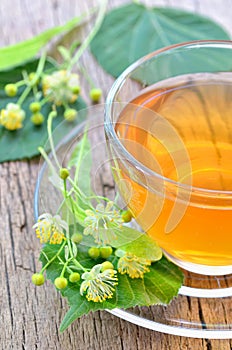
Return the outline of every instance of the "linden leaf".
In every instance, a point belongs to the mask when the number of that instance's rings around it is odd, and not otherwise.
[[[120,246],[118,246],[118,248],[132,254],[136,255],[137,257],[144,258],[148,260],[155,261],[160,260],[162,256],[162,251],[161,249],[154,240],[145,234],[144,234],[140,236],[140,237],[133,241],[127,244]]]
[[[150,268],[150,272],[146,273],[143,279],[132,279],[127,275],[122,275],[118,274],[118,283],[115,294],[112,299],[109,299],[102,303],[88,302],[84,296],[78,295],[78,287],[67,288],[63,294],[68,298],[70,308],[61,323],[60,330],[62,332],[73,322],[78,318],[85,314],[89,313],[91,311],[102,310],[106,309],[111,310],[115,308],[121,308],[126,309],[138,306],[167,305],[177,294],[183,282],[183,275],[180,269],[175,266],[164,257],[160,261],[153,264]]]
[[[122,246],[130,243],[136,240],[145,234],[133,228],[124,225],[119,228],[121,229],[117,229],[117,227],[113,226],[111,227],[115,227],[114,232],[116,236],[116,239],[111,242],[111,244],[114,248],[118,248]]]
[[[154,261],[161,259],[162,255],[162,251],[161,249],[154,240],[144,233],[125,225],[124,225],[119,229],[115,229],[114,232],[117,238],[111,242],[112,247],[134,254],[139,257]]]
[[[180,269],[164,258],[154,263],[149,267],[150,271],[144,274],[144,278],[131,279],[128,275],[122,275],[118,273],[118,284],[112,299],[108,299],[102,303],[96,303],[91,301],[87,301],[85,295],[81,296],[80,291],[81,280],[75,284],[71,283],[61,292],[63,297],[67,298],[70,307],[61,324],[60,331],[63,331],[78,318],[92,311],[119,308],[127,309],[137,306],[166,305],[176,296],[183,282],[183,275]],[[101,263],[101,260],[91,259],[88,255],[88,247],[84,247],[79,244],[77,259],[86,268],[91,268],[96,264]],[[59,276],[62,270],[63,266],[58,258],[55,258],[46,270],[47,278],[54,282],[55,278]],[[62,246],[46,244],[43,249],[40,258],[44,266],[58,251]],[[64,260],[64,251],[60,254],[60,258]],[[115,266],[118,264],[114,262]]]
[[[91,44],[91,51],[98,61],[106,71],[117,78],[128,66],[141,57],[151,52],[163,47],[178,43],[195,40],[214,39],[230,40],[229,35],[216,23],[208,18],[189,12],[178,9],[163,7],[149,8],[141,4],[133,4],[135,3],[116,8],[107,14],[101,27]],[[208,60],[208,56],[202,59]],[[186,62],[181,62],[182,66]]]

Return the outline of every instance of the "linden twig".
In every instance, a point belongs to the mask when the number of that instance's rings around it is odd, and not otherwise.
[[[89,84],[91,88],[95,88],[96,86],[90,76],[85,68],[79,64],[78,68],[79,68],[80,71],[83,75]]]
[[[100,0],[100,6],[97,18],[94,26],[87,37],[81,45],[79,49],[70,62],[70,70],[76,64],[83,53],[87,48],[94,37],[98,31],[101,26],[102,23],[106,12],[108,0]]]
[[[57,157],[54,145],[52,134],[52,121],[57,112],[53,111],[51,112],[50,112],[48,117],[47,124],[47,129],[49,141],[51,149],[52,154],[55,161],[59,169],[60,168],[61,168],[60,164]]]
[[[62,251],[65,245],[66,245],[66,241],[64,241],[61,246],[57,253],[44,265],[40,272],[42,274],[47,268],[59,255]]]

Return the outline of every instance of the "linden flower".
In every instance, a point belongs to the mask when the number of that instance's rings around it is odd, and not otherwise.
[[[6,129],[10,130],[14,130],[22,128],[23,125],[22,122],[24,120],[25,116],[25,111],[21,109],[19,105],[14,103],[8,103],[6,107],[6,109],[2,109],[0,115],[0,124],[4,126]]]
[[[145,273],[150,271],[148,267],[150,264],[151,266],[151,261],[143,258],[140,258],[133,254],[129,253],[125,253],[125,255],[120,258],[118,262],[118,271],[122,274],[127,274],[132,278],[143,278],[144,274]]]
[[[86,272],[81,276],[84,280],[81,285],[80,290],[80,294],[83,295],[86,291],[86,297],[88,301],[99,302],[103,302],[107,299],[111,299],[115,290],[114,286],[118,284],[117,271],[112,269],[107,269],[101,273],[102,264],[98,264],[93,267],[90,272]]]
[[[57,105],[72,103],[76,101],[78,97],[78,94],[74,92],[76,87],[79,86],[79,77],[77,74],[64,70],[60,70],[54,72],[51,74],[44,77],[42,81],[42,88],[44,96],[48,96],[52,102],[53,102]]]
[[[64,221],[63,221],[59,215],[55,215],[54,218],[50,213],[46,213],[39,216],[37,223],[32,227],[35,229],[36,235],[40,240],[40,243],[45,243],[49,242],[51,244],[60,244],[65,237],[63,230],[68,230],[68,224]]]
[[[109,244],[112,240],[117,238],[114,231],[121,227],[123,222],[124,222],[120,214],[117,210],[113,209],[114,203],[110,201],[104,208],[104,204],[98,204],[95,210],[86,210],[87,217],[85,218],[84,222],[86,226],[84,230],[84,235],[91,235],[95,238],[95,242],[99,244],[103,243],[104,244]],[[115,224],[112,226],[109,224]]]

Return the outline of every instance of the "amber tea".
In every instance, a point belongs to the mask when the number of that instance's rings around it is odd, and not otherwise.
[[[129,166],[119,160],[120,175],[116,174],[125,185],[121,188],[121,193],[136,219],[143,229],[158,242],[167,255],[177,261],[184,261],[201,265],[218,266],[225,266],[232,265],[232,202],[224,195],[232,190],[232,85],[227,77],[221,73],[220,77],[215,74],[197,74],[178,79],[174,78],[168,80],[165,86],[159,87],[153,85],[141,92],[122,110],[115,128],[118,137],[123,145],[136,160],[150,170],[155,172],[163,178],[163,185],[156,189],[131,175]],[[157,137],[157,128],[159,129],[163,124],[161,136]],[[177,190],[176,182],[183,188]],[[148,183],[150,178],[145,176]]]

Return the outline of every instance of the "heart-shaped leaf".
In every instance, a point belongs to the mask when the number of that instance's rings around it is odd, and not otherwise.
[[[214,39],[222,39],[226,40],[230,39],[229,35],[217,24],[211,20],[197,14],[183,11],[179,9],[167,8],[149,8],[139,4],[131,4],[117,8],[107,14],[101,28],[90,45],[92,52],[98,61],[106,71],[115,77],[117,77],[132,63],[141,57],[151,52],[163,47],[178,43],[195,40]]]
[[[80,295],[80,289],[81,281],[74,284],[69,283],[67,287],[62,291],[62,295],[67,299],[70,307],[61,324],[60,329],[63,332],[70,324],[83,315],[93,311],[104,309],[113,309],[117,307],[125,309],[137,306],[147,306],[161,304],[165,305],[169,303],[173,297],[177,295],[180,287],[183,282],[183,275],[180,269],[164,258],[154,263],[149,267],[150,271],[145,274],[143,279],[139,278],[132,279],[127,275],[122,275],[118,273],[118,284],[115,293],[112,298],[101,303],[97,302],[88,301],[85,296]],[[61,273],[63,266],[57,257],[46,270],[47,278],[53,282]],[[46,245],[41,254],[40,259],[44,265],[56,254],[60,247],[59,245]],[[90,268],[95,262],[90,259],[88,255],[88,247],[78,247],[78,258],[80,263],[86,267]],[[62,259],[65,257],[61,254]]]

